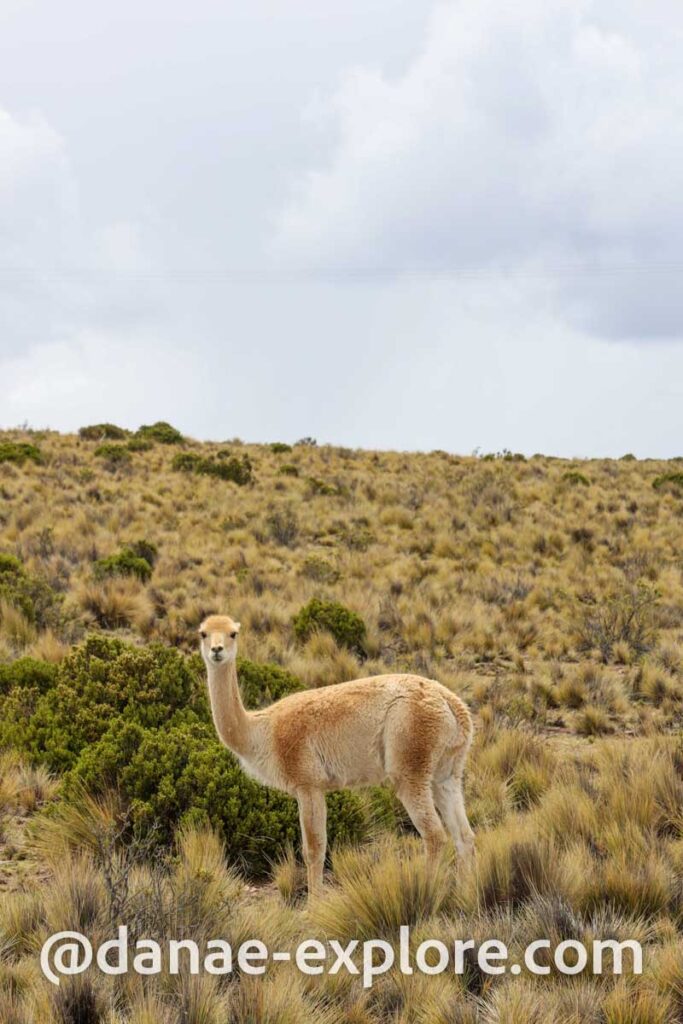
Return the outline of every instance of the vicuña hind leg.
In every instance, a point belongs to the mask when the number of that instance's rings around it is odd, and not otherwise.
[[[415,827],[424,841],[427,854],[431,857],[437,856],[445,842],[446,836],[437,812],[429,783],[412,784],[404,783],[397,787],[397,795],[403,804]]]
[[[474,834],[470,826],[465,809],[461,781],[456,777],[452,777],[441,783],[434,782],[432,787],[436,806],[446,826],[454,841],[458,854],[464,859],[470,859],[474,854]]]

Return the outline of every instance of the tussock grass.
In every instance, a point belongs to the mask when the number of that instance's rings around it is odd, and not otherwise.
[[[271,883],[254,892],[226,862],[220,839],[205,827],[180,829],[172,847],[152,858],[115,793],[95,797],[73,789],[69,804],[59,799],[59,781],[7,752],[0,757],[0,1020],[14,1024],[139,1024],[288,1023],[411,1024],[514,1022],[610,1024],[667,1021],[683,1016],[680,933],[683,916],[683,754],[677,737],[683,725],[683,583],[679,562],[683,525],[676,488],[651,486],[672,471],[666,462],[461,457],[442,453],[354,452],[314,445],[184,444],[182,452],[214,466],[247,456],[253,480],[243,487],[219,476],[173,472],[175,432],[161,423],[138,444],[105,423],[81,439],[45,432],[39,458],[1,464],[0,554],[19,557],[23,571],[0,574],[0,668],[23,654],[57,663],[86,630],[116,632],[142,643],[155,638],[191,652],[198,621],[220,606],[241,618],[244,656],[283,665],[310,687],[386,671],[416,672],[436,678],[468,700],[478,725],[466,782],[467,809],[477,833],[478,863],[465,869],[448,852],[438,864],[426,863],[417,840],[400,832],[387,810],[375,841],[362,848],[334,849],[327,891],[308,908],[303,901],[303,868],[291,849],[273,868]],[[286,967],[265,979],[124,979],[116,989],[91,975],[54,995],[34,967],[44,930],[73,926],[104,936],[123,915],[136,934],[227,938],[234,944],[254,936],[283,949],[312,934],[395,940],[399,925],[412,924],[414,938],[501,937],[518,953],[533,938],[636,938],[646,946],[646,974],[640,978],[485,978],[470,961],[464,978],[383,976],[369,993],[347,976],[305,979]],[[312,602],[337,603],[361,616],[366,628],[361,650],[320,629],[296,638],[296,617]],[[141,541],[154,553],[151,575],[96,578],[100,561]],[[124,452],[121,465],[94,452],[104,439]],[[34,444],[34,436],[17,431],[3,435],[1,443]]]

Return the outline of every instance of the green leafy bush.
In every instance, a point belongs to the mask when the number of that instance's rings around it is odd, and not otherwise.
[[[196,453],[190,452],[182,452],[173,457],[171,468],[176,471],[212,476],[231,481],[241,486],[248,484],[253,480],[252,464],[247,454],[238,457],[228,453],[219,453],[218,458],[203,457]]]
[[[4,668],[0,678],[0,746],[9,743],[55,770],[66,772],[66,797],[77,799],[83,783],[94,793],[115,786],[129,807],[135,824],[160,842],[170,842],[179,824],[209,822],[223,836],[230,858],[242,860],[251,875],[265,874],[287,844],[299,839],[296,801],[248,779],[231,753],[217,739],[206,694],[203,664],[198,654],[185,659],[177,650],[157,644],[139,648],[115,638],[93,635],[69,654],[59,666],[44,666],[26,659]],[[383,804],[352,793],[341,793],[328,798],[330,839],[359,841],[368,835],[383,812]],[[256,708],[302,688],[302,683],[284,669],[240,659],[237,665],[246,706]]]
[[[135,556],[145,559],[153,569],[158,559],[158,547],[152,542],[146,539],[139,539],[128,544],[127,548],[131,550]]]
[[[40,465],[43,460],[42,453],[37,446],[26,442],[0,441],[0,463],[9,462],[22,465],[28,460]]]
[[[590,482],[585,475],[577,471],[568,471],[563,474],[562,479],[563,482],[571,486],[589,486]]]
[[[55,623],[58,604],[58,598],[46,581],[27,572],[20,559],[12,555],[0,553],[0,599],[19,609],[31,623],[41,628]]]
[[[154,443],[150,440],[139,437],[131,437],[126,443],[127,450],[131,452],[143,452],[151,450],[154,447]]]
[[[291,463],[287,463],[280,466],[278,470],[279,474],[286,476],[299,477],[299,470],[297,466]]]
[[[56,680],[57,668],[56,664],[28,657],[23,657],[9,663],[0,663],[0,695],[5,695],[15,688],[19,691],[26,691],[34,687],[41,692],[45,692],[53,686]]]
[[[669,473],[658,476],[653,481],[653,488],[657,490],[666,489],[678,493],[683,492],[683,473]]]
[[[275,442],[270,444],[270,449],[274,454],[278,454],[287,453],[292,451],[292,446],[286,443],[280,442]]]
[[[113,576],[134,576],[146,583],[151,577],[152,573],[152,566],[146,558],[138,554],[130,547],[126,547],[117,554],[95,560],[94,565],[94,574],[97,579],[102,579]]]
[[[78,430],[80,438],[86,440],[101,441],[105,440],[116,441],[125,440],[129,432],[123,428],[111,423],[102,423],[82,427]]]
[[[134,722],[144,728],[158,728],[176,715],[181,717],[190,712],[202,715],[208,722],[208,706],[204,689],[198,685],[196,671],[177,650],[157,644],[137,648],[116,638],[93,634],[75,649],[59,664],[54,684],[40,699],[29,718],[21,724],[21,747],[54,769],[63,771],[72,767],[85,747],[99,740],[115,719]]]
[[[106,443],[97,447],[94,452],[95,456],[104,460],[109,468],[113,469],[127,465],[131,462],[131,455],[129,450],[125,447],[116,443]]]
[[[293,621],[293,626],[296,637],[304,642],[317,630],[327,631],[332,635],[340,646],[344,646],[361,655],[365,653],[364,645],[366,629],[363,619],[340,603],[313,598],[298,612]]]
[[[184,442],[184,438],[182,434],[168,422],[162,421],[158,421],[153,424],[140,426],[137,432],[137,437],[159,443],[166,444],[179,444]]]
[[[199,472],[198,468],[204,460],[202,456],[194,452],[180,452],[175,455],[171,464],[171,468],[176,471],[189,472]]]

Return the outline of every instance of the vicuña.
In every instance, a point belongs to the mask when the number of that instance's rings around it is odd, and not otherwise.
[[[425,844],[428,855],[436,855],[446,839],[444,824],[462,857],[473,856],[474,839],[465,810],[462,788],[463,769],[474,730],[471,716],[463,701],[438,682],[410,674],[389,674],[354,680],[291,694],[259,711],[246,711],[239,691],[236,663],[239,623],[222,614],[208,617],[200,627],[201,652],[206,665],[213,718],[220,740],[236,755],[245,771],[258,781],[296,797],[299,807],[303,852],[307,868],[309,896],[320,891],[327,843],[325,791],[390,781]]]

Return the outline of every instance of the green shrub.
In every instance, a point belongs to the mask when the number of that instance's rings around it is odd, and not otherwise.
[[[147,439],[139,437],[132,437],[127,441],[126,446],[127,450],[131,452],[143,452],[151,450],[154,446],[153,442]]]
[[[563,474],[562,479],[563,482],[571,486],[589,486],[590,482],[585,475],[577,471],[568,471]]]
[[[58,605],[58,597],[45,580],[27,573],[21,561],[13,555],[0,553],[0,599],[19,609],[31,623],[41,628],[55,624]]]
[[[238,674],[240,687],[245,705],[248,709],[257,709],[267,705],[289,694],[303,690],[304,686],[297,677],[276,665],[257,663],[241,658],[238,661]]]
[[[218,477],[224,480],[229,480],[241,486],[251,483],[253,477],[251,460],[246,453],[240,457],[232,455],[227,456],[219,453],[216,462],[206,458],[198,469],[197,472]]]
[[[34,687],[40,692],[44,692],[51,688],[55,683],[57,671],[57,665],[29,657],[23,657],[9,663],[0,663],[0,695],[8,695],[11,690],[24,691]]]
[[[207,698],[192,666],[177,650],[157,644],[137,648],[116,638],[93,634],[73,650],[58,666],[54,684],[40,699],[26,720],[17,722],[18,745],[57,771],[72,768],[85,747],[98,741],[115,720],[131,721],[144,728],[157,728],[176,717],[199,713],[207,722],[209,718]]]
[[[279,474],[287,476],[298,477],[299,475],[299,470],[297,466],[291,463],[287,463],[280,466],[278,470]]]
[[[176,471],[189,472],[197,472],[200,465],[204,460],[200,455],[194,452],[179,452],[174,457],[171,464],[171,468]]]
[[[145,559],[153,569],[158,559],[158,548],[154,543],[146,539],[139,539],[127,545],[127,549],[130,549],[135,556]]]
[[[365,653],[364,646],[366,627],[361,617],[337,602],[313,598],[298,612],[293,621],[293,626],[296,637],[305,642],[316,630],[322,630],[330,633],[340,646],[344,646],[361,655]]]
[[[228,453],[221,453],[215,458],[206,458],[192,452],[182,452],[174,456],[171,465],[172,470],[214,476],[224,480],[228,480],[242,486],[251,482],[253,478],[251,461],[246,453],[240,457]]]
[[[211,718],[199,654],[185,659],[177,650],[157,644],[139,648],[115,638],[93,635],[71,652],[57,668],[26,659],[4,667],[0,680],[0,746],[9,743],[51,768],[65,773],[66,799],[79,799],[82,784],[95,793],[114,786],[129,807],[134,825],[160,843],[171,842],[179,824],[208,822],[223,836],[230,859],[242,861],[251,876],[264,875],[288,844],[300,839],[296,801],[251,780],[217,738]],[[358,842],[369,835],[385,810],[383,804],[349,792],[328,798],[330,840]],[[278,667],[240,659],[237,665],[246,706],[256,708],[303,687],[295,677]]]
[[[125,548],[117,554],[95,560],[94,565],[94,574],[97,579],[102,579],[113,576],[134,576],[146,583],[152,575],[152,567],[147,559],[138,555],[130,548]]]
[[[265,876],[286,847],[299,841],[298,810],[294,799],[258,784],[245,774],[234,757],[217,739],[212,725],[194,719],[162,729],[144,729],[133,723],[112,726],[95,745],[85,750],[67,782],[67,793],[76,780],[94,791],[115,785],[131,808],[134,823],[143,833],[153,829],[160,842],[171,843],[178,825],[210,823],[223,838],[230,861],[240,861],[248,874],[254,877]],[[359,795],[354,793],[335,793],[328,796],[328,833],[330,840],[358,842],[367,836],[372,827],[372,816]]]
[[[43,457],[39,448],[35,445],[23,442],[4,441],[0,443],[0,463],[9,462],[22,465],[28,460],[38,464],[42,463]]]
[[[123,428],[111,423],[100,423],[79,428],[79,434],[81,439],[87,440],[100,441],[106,440],[115,441],[125,440],[129,432]]]
[[[663,489],[672,490],[679,493],[683,490],[683,473],[668,473],[656,477],[653,481],[653,488],[657,490]]]
[[[101,458],[106,462],[108,468],[113,469],[127,465],[131,462],[131,455],[128,448],[116,443],[106,443],[97,447],[94,453],[96,457]]]
[[[136,437],[164,444],[179,444],[184,442],[184,437],[178,430],[168,423],[164,421],[158,421],[153,424],[140,426]]]
[[[275,442],[270,444],[270,450],[275,454],[279,454],[291,452],[293,450],[291,445],[281,442]]]

